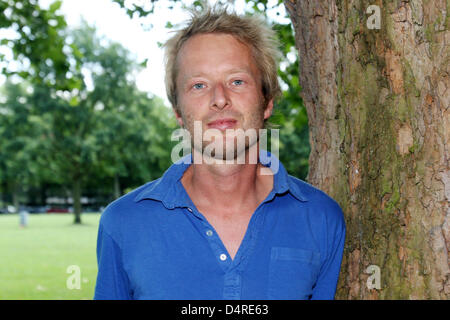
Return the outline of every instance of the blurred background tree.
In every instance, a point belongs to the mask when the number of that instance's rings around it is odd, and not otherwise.
[[[69,58],[70,52],[73,48],[72,44],[66,42],[65,32],[67,25],[64,15],[57,13],[61,6],[61,1],[56,1],[51,4],[48,9],[43,9],[39,4],[39,0],[0,0],[0,29],[10,29],[12,36],[0,39],[0,45],[12,48],[14,67],[18,62],[21,66],[1,70],[8,75],[18,74],[23,78],[38,83],[46,83],[52,87],[65,89],[77,86],[78,82],[69,72],[71,62]],[[4,55],[0,55],[0,60],[4,61]]]
[[[6,98],[5,102],[0,103],[0,169],[1,167],[0,176],[4,190],[8,190],[12,196],[12,203],[17,209],[19,206],[21,194],[27,186],[36,185],[39,181],[39,163],[36,161],[39,153],[39,143],[35,138],[41,134],[43,127],[39,117],[30,102],[30,91],[31,87],[27,84],[14,84],[8,81],[2,88],[2,93]]]

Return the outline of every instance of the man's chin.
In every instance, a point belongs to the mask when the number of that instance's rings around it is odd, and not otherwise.
[[[247,145],[243,148],[238,148],[234,147],[229,149],[225,148],[221,150],[213,149],[208,148],[208,145],[204,145],[201,151],[202,157],[206,163],[229,164],[243,164],[247,163],[256,164],[258,157],[257,152],[257,148],[251,148]]]

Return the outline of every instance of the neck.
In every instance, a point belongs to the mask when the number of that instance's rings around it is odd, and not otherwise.
[[[194,162],[186,171],[181,181],[185,188],[197,207],[208,208],[212,207],[218,210],[224,209],[228,212],[237,211],[244,207],[253,207],[263,201],[273,186],[273,175],[262,175],[263,170],[271,170],[258,163],[253,163],[248,161],[248,154],[255,150],[248,149],[246,156],[245,163],[241,164],[234,163],[232,164],[208,164],[203,161],[199,164]],[[193,157],[202,156],[193,149]],[[258,148],[257,144],[253,147]]]

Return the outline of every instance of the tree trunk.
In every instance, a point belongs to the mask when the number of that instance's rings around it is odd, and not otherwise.
[[[2,184],[1,188],[2,194],[2,206],[7,206],[5,205],[9,202],[9,198],[8,196],[9,192],[8,183],[6,179],[5,179],[0,183]]]
[[[450,247],[450,178],[448,149],[450,144],[450,74],[448,6],[444,0],[378,1],[300,0],[284,2],[295,28],[297,48],[299,52],[299,78],[309,119],[311,149],[308,182],[323,190],[338,201],[344,211],[347,225],[346,245],[336,299],[450,299],[449,251]],[[380,7],[381,29],[369,28],[367,21],[375,12],[365,12],[371,4]],[[366,273],[371,265],[380,267],[380,288],[371,287],[372,276]]]
[[[120,183],[118,174],[115,174],[114,177],[114,195],[115,199],[119,198],[121,196]]]
[[[20,210],[19,211],[20,203],[20,190],[19,183],[15,181],[13,181],[11,185],[12,195],[12,202],[14,207],[16,211],[14,212],[18,213]]]
[[[47,192],[47,185],[44,181],[44,183],[41,183],[39,191],[40,191],[40,205],[42,206],[46,206]]]
[[[73,187],[72,196],[73,200],[74,218],[74,224],[80,224],[82,223],[81,218],[81,194],[82,196],[81,187],[81,179],[77,178],[75,178],[73,183]]]

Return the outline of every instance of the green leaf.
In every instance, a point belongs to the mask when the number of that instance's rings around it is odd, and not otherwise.
[[[77,106],[79,103],[78,97],[74,96],[70,99],[69,104],[72,106]]]
[[[60,9],[61,5],[62,5],[62,1],[58,0],[56,1],[50,5],[49,10],[49,11],[53,13]]]

